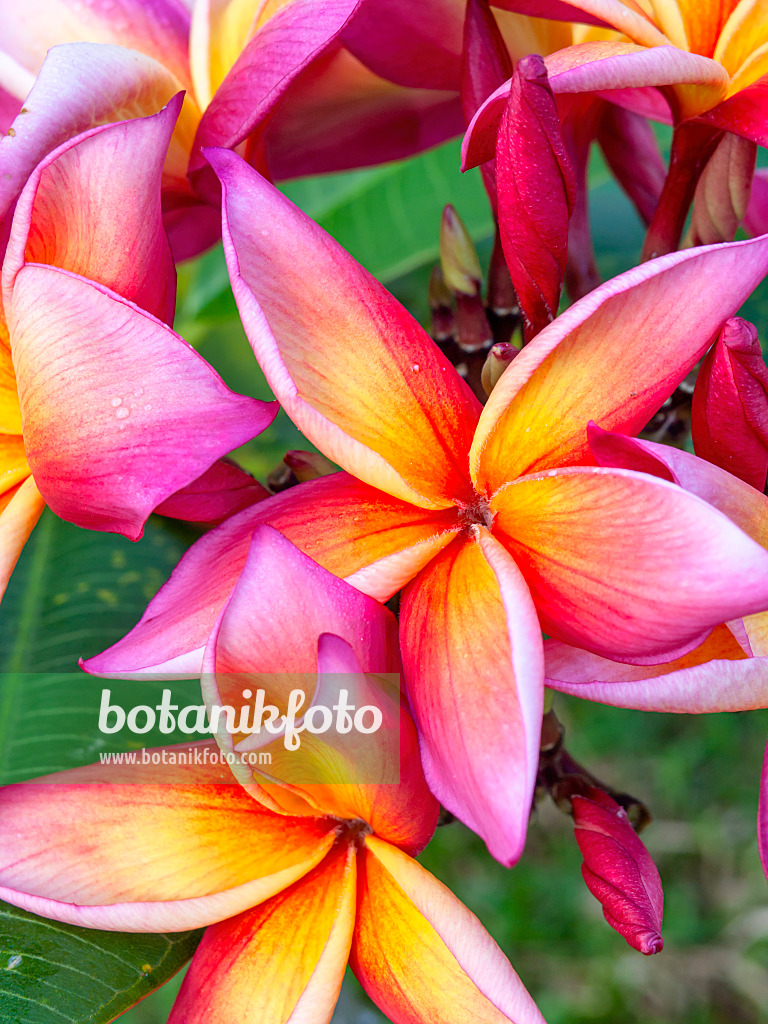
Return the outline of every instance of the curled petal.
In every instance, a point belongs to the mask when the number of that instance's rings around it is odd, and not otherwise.
[[[639,432],[706,350],[726,319],[735,313],[768,271],[768,237],[753,240],[707,247],[660,257],[608,281],[564,312],[519,354],[501,378],[483,410],[471,451],[471,469],[479,487],[491,494],[514,476],[591,460],[585,427],[590,419],[607,429],[629,434]]]
[[[550,84],[555,94],[595,93],[645,115],[658,104],[649,101],[648,93],[670,86],[696,85],[689,98],[695,114],[718,103],[725,95],[729,79],[723,66],[710,59],[667,45],[640,46],[625,42],[611,41],[587,42],[564,48],[545,58]],[[462,168],[472,167],[492,157],[498,127],[511,85],[509,81],[494,92],[477,112],[466,133],[462,149]]]
[[[162,220],[161,201],[161,177],[168,147],[183,100],[179,94],[157,115],[101,127],[69,141],[49,155],[31,176],[17,204],[3,270],[6,302],[10,301],[15,276],[26,262],[44,264],[63,269],[104,285],[167,323],[173,323],[176,293],[176,274]]]
[[[180,91],[181,83],[164,65],[147,56],[116,46],[78,42],[53,47],[47,57],[22,110],[13,122],[12,131],[0,139],[0,158],[4,172],[0,182],[0,217],[4,216],[36,166],[47,154],[69,139],[100,124],[156,113]],[[184,190],[189,149],[179,152],[175,146],[166,167],[166,178]],[[193,102],[186,100],[176,136],[192,145],[191,123],[196,123],[198,117]]]
[[[650,46],[657,46],[669,41],[640,11],[635,4],[626,3],[621,0],[494,0],[494,6],[535,17],[569,21],[602,27],[613,27],[637,42]]]
[[[713,155],[707,163],[696,187],[693,204],[692,217],[686,240],[691,245],[702,245],[733,240],[739,225],[746,214],[755,166],[756,144],[733,133],[726,133],[719,143]]]
[[[545,1024],[542,1016],[511,965],[477,919],[452,893],[414,860],[378,838],[369,836],[361,853],[358,911],[350,960],[352,968],[367,993],[394,1024],[428,1024],[433,1021],[470,1020],[484,1024]]]
[[[141,535],[146,518],[159,503],[195,479],[216,460],[262,431],[273,420],[277,407],[235,394],[186,342],[168,328],[116,294],[72,274],[50,267],[28,264],[16,276],[9,318],[28,460],[41,494],[58,515],[83,527],[123,533],[135,540]]]
[[[600,790],[592,788],[584,795],[574,796],[572,800],[575,834],[584,859],[582,873],[589,889],[602,905],[606,921],[628,941],[629,945],[646,955],[657,953],[664,947],[661,935],[663,908],[663,891],[658,870],[646,848],[631,826],[625,810]]]
[[[258,1007],[259,1024],[299,1024],[310,1020],[315,1024],[329,1024],[339,993],[352,940],[356,897],[356,858],[354,844],[342,844],[306,876],[256,908],[207,929],[182,986],[169,1019],[169,1024],[206,1024],[211,1021],[244,1021],[253,1019],[254,1007]]]
[[[219,767],[197,767],[192,782],[169,784],[165,776],[169,769],[137,769],[132,783],[113,783],[114,766],[96,766],[2,788],[0,797],[0,895],[6,901],[51,918],[83,926],[122,931],[173,931],[202,926],[231,916],[272,896],[302,876],[323,858],[335,839],[335,822],[274,815],[250,798],[240,786],[222,783]],[[188,748],[163,748],[170,752]],[[142,771],[150,780],[142,783]]]
[[[176,492],[156,507],[154,511],[158,514],[184,521],[216,525],[240,511],[271,496],[269,491],[244,470],[228,459],[220,459],[193,482]]]
[[[224,187],[223,227],[225,250],[234,291],[250,341],[274,393],[296,424],[328,457],[368,483],[424,508],[444,508],[471,492],[465,459],[480,407],[470,390],[423,330],[397,302],[334,241],[237,156],[223,149],[208,153]]]
[[[705,501],[666,481],[627,470],[581,467],[522,478],[501,490],[493,499],[494,531],[518,563],[535,600],[545,633],[609,658],[642,664],[666,662],[695,648],[718,623],[768,609],[768,552]]]
[[[336,576],[348,577],[355,587],[381,600],[387,600],[422,568],[440,548],[449,543],[458,527],[453,514],[428,512],[391,497],[340,472],[295,487],[247,509],[212,530],[189,549],[167,583],[153,599],[136,628],[112,647],[83,664],[88,672],[115,675],[149,672],[180,672],[183,679],[200,672],[203,650],[219,615],[243,569],[255,527],[264,522],[271,525]]]
[[[407,691],[419,732],[426,777],[440,802],[483,837],[493,855],[505,864],[515,863],[523,850],[537,769],[543,696],[541,631],[528,590],[513,560],[483,527],[476,527],[474,537],[458,539],[428,565],[404,592],[401,613],[401,637]],[[486,729],[477,729],[479,719],[505,725]]]

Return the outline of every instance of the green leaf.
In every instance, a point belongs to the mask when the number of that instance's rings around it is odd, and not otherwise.
[[[0,781],[11,782],[95,761],[98,749],[124,750],[116,737],[102,737],[97,730],[98,700],[102,685],[77,669],[77,655],[90,656],[114,642],[132,626],[195,535],[193,531],[159,519],[149,521],[144,539],[135,545],[120,537],[81,530],[45,512],[26,547],[2,605],[0,622]],[[0,1020],[5,1024],[55,1024],[111,1021],[178,971],[194,952],[201,933],[162,935],[127,935],[77,928],[46,920],[0,903]],[[133,689],[131,703],[157,703],[159,684],[108,684]],[[133,737],[139,746],[158,737]],[[188,703],[192,684],[185,685]]]
[[[0,904],[0,1020],[5,1024],[108,1024],[178,971],[194,953],[203,932],[187,932],[170,935],[127,935],[82,929],[39,918],[10,905]]]

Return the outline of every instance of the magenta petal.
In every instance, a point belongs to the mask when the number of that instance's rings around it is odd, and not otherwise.
[[[602,905],[606,921],[626,939],[629,945],[646,955],[657,953],[664,947],[661,935],[663,908],[663,892],[658,870],[645,846],[634,831],[624,810],[602,791],[592,787],[584,796],[574,796],[572,802],[576,838],[584,859],[582,871],[587,886]]]
[[[452,0],[422,0],[412,3],[401,0],[365,0],[343,33],[343,44],[362,63],[380,77],[404,87],[455,90],[459,88],[462,47],[462,5]]]
[[[768,168],[757,168],[752,179],[752,187],[744,222],[745,229],[753,236],[759,235],[768,232]]]
[[[216,525],[235,513],[271,496],[270,492],[244,470],[228,459],[220,459],[199,477],[172,495],[154,509],[157,514],[185,521]]]
[[[289,86],[308,65],[319,58],[341,33],[360,4],[360,0],[294,0],[281,9],[257,31],[239,57],[203,114],[198,130],[190,164],[190,171],[209,170],[200,151],[200,147],[217,146],[232,148],[246,138],[272,111]]]
[[[508,101],[500,126],[496,152],[496,167],[500,230],[503,250],[524,319],[526,340],[530,340],[556,316],[564,274],[568,243],[568,221],[576,200],[576,187],[570,162],[562,140],[557,106],[548,83],[545,65],[541,57],[529,56],[519,62],[513,77]]]
[[[180,93],[159,114],[96,128],[67,142],[48,156],[33,173],[17,203],[3,271],[4,288],[12,290],[14,274],[26,263],[44,264],[66,270],[107,287],[167,323],[173,323],[176,294],[176,273],[163,223],[161,207],[161,183],[166,154],[183,101]]]
[[[137,540],[149,513],[163,500],[201,475],[216,460],[258,434],[275,418],[276,405],[233,394],[202,358],[169,328],[114,293],[74,275],[53,268],[28,264],[17,274],[8,315],[28,460],[38,487],[49,506],[63,518],[87,528],[118,532]]]
[[[666,177],[667,169],[655,135],[648,120],[638,114],[610,103],[604,103],[597,138],[610,169],[635,206],[646,225],[651,221],[660,197]]]

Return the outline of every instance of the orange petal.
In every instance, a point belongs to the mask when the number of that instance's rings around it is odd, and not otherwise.
[[[210,1024],[227,1021],[233,1024],[256,1021],[260,1024],[327,1024],[331,1019],[345,970],[354,927],[356,892],[356,857],[354,844],[340,844],[308,875],[255,909],[207,929],[186,977],[167,1024]]]
[[[98,765],[0,789],[0,898],[48,917],[90,927],[139,932],[183,930],[219,921],[267,899],[301,877],[321,860],[334,841],[336,824],[329,819],[291,818],[266,811],[236,784],[219,784],[220,769],[210,764],[194,768],[194,784],[168,784],[170,768],[136,769],[137,784],[125,784],[125,769]],[[197,745],[216,753],[215,743]],[[169,755],[189,748],[163,748]],[[116,775],[124,784],[109,784]]]
[[[21,420],[16,380],[11,358],[7,328],[2,310],[2,304],[0,301],[0,433],[9,434],[21,434]],[[0,466],[3,459],[0,455]]]
[[[428,565],[404,592],[401,613],[402,656],[410,703],[419,729],[426,777],[439,800],[485,839],[493,856],[509,865],[522,853],[538,766],[543,694],[543,661],[541,631],[528,587],[510,556],[486,530],[477,526],[475,535],[458,539]]]
[[[248,337],[274,393],[296,425],[323,453],[363,481],[424,508],[448,508],[456,500],[471,501],[467,454],[480,408],[476,398],[423,329],[388,292],[331,238],[238,156],[226,149],[205,151],[224,188],[223,238],[233,288]]]
[[[43,511],[45,504],[31,476],[27,476],[20,485],[13,489],[10,501],[0,511],[0,600],[4,593],[22,549]]]
[[[451,892],[409,856],[370,835],[361,854],[358,912],[350,963],[364,989],[394,1024],[544,1024],[544,1019],[509,962],[475,916],[466,909]]]
[[[591,462],[585,427],[590,419],[609,430],[630,434],[640,430],[700,358],[725,320],[733,315],[768,271],[768,236],[750,242],[739,242],[694,249],[653,260],[605,283],[562,314],[519,354],[500,379],[482,413],[472,448],[471,467],[479,488],[491,493],[516,476],[560,466]]]

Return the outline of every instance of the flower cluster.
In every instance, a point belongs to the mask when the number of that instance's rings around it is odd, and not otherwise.
[[[573,820],[586,882],[613,927],[644,955],[661,950],[663,892],[657,869],[637,833],[648,813],[571,759],[550,703],[553,690],[622,708],[695,714],[768,707],[768,374],[755,327],[737,313],[768,272],[768,208],[756,152],[768,143],[768,16],[759,2],[575,0],[196,0],[192,14],[180,0],[34,0],[0,10],[0,256],[0,589],[4,591],[43,508],[78,527],[139,539],[151,513],[199,524],[198,536],[128,635],[80,662],[85,673],[108,678],[200,678],[204,709],[231,709],[230,727],[212,728],[198,749],[233,754],[167,773],[165,750],[135,765],[104,763],[0,788],[0,898],[37,915],[91,929],[155,933],[207,928],[170,1017],[172,1023],[330,1021],[346,964],[392,1022],[538,1024],[542,1016],[509,962],[476,917],[415,859],[433,836],[441,806],[483,838],[490,855],[511,868],[523,854],[532,806],[547,792]],[[431,288],[432,334],[274,182],[405,158],[462,133],[464,170],[480,166],[495,232],[485,297],[481,262],[453,206],[445,209]],[[174,329],[177,265],[221,241],[242,327],[276,402],[239,395]],[[648,227],[641,263],[601,283],[590,241],[587,165],[594,142]],[[266,489],[228,456],[270,426],[279,406],[320,454],[292,453],[290,487]],[[296,679],[312,694],[296,744],[238,728],[259,700],[293,721]],[[699,366],[690,406],[691,450],[645,430]],[[375,709],[376,730],[311,728],[314,711],[330,716],[339,677],[348,706]],[[668,167],[651,122],[673,125]],[[765,859],[768,805],[761,799],[759,833]]]

